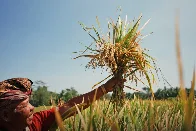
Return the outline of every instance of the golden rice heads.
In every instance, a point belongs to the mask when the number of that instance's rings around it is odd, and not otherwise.
[[[94,70],[96,67],[100,67],[102,68],[106,66],[107,67],[111,70],[111,73],[113,73],[117,70],[121,69],[123,73],[124,74],[128,74],[134,70],[136,69],[140,70],[144,69],[147,61],[145,57],[142,53],[143,51],[139,44],[133,41],[130,48],[124,48],[121,43],[111,44],[113,43],[106,43],[102,44],[101,48],[99,49],[99,53],[94,55],[94,57],[92,57],[90,61],[87,65],[87,67],[92,67]]]

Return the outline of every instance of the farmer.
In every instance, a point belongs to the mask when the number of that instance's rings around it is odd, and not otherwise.
[[[71,99],[62,106],[61,106],[47,110],[35,113],[33,113],[34,109],[34,108],[29,102],[29,96],[31,95],[32,91],[31,86],[33,82],[27,78],[14,78],[10,79],[0,82],[0,131],[20,131],[24,130],[37,131],[47,131],[50,127],[55,121],[55,111],[58,110],[61,115],[69,109],[77,104],[85,103],[86,105],[82,108],[84,109],[88,107],[93,102],[94,98],[94,96],[96,96],[96,100],[103,96],[105,94],[112,91],[114,85],[119,84],[122,80],[113,77],[104,84],[96,89],[91,91],[91,92],[85,94]],[[74,115],[74,113],[70,115],[70,116]]]

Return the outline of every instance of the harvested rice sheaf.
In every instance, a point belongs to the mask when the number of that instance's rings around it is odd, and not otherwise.
[[[143,49],[139,44],[144,37],[141,33],[142,29],[145,27],[149,20],[139,29],[140,21],[142,16],[139,17],[136,22],[127,22],[127,16],[124,22],[119,15],[117,22],[115,24],[112,20],[108,22],[108,31],[106,35],[101,35],[93,25],[91,28],[87,27],[82,23],[79,23],[82,27],[89,35],[89,36],[95,41],[88,46],[87,45],[85,50],[75,58],[86,57],[90,58],[90,60],[86,66],[86,68],[94,68],[92,69],[101,68],[105,69],[111,74],[107,78],[111,76],[122,78],[126,79],[127,77],[131,82],[135,82],[137,87],[138,81],[144,83],[142,79],[145,78],[147,81],[152,93],[152,97],[154,97],[152,89],[152,83],[154,80],[154,75],[152,70],[155,70],[154,66],[151,66],[152,63],[154,63],[155,59],[147,54],[148,49]],[[124,84],[120,85],[116,85],[116,87],[114,90],[112,99],[117,103],[121,105],[123,102],[123,88]],[[100,30],[100,25],[97,17],[97,22]],[[94,31],[95,37],[94,37],[90,31]],[[94,85],[96,86],[102,82],[102,81]],[[152,75],[152,80],[151,78]]]

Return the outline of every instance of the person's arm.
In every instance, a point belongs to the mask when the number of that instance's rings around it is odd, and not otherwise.
[[[85,103],[87,105],[83,106],[83,110],[84,109],[90,106],[90,104],[94,101],[92,100],[97,100],[105,94],[112,91],[114,86],[117,84],[118,84],[119,80],[116,78],[111,78],[111,79],[101,86],[96,89],[95,89],[90,92],[79,96],[71,99],[62,106],[58,108],[59,113],[63,116],[64,113],[72,107],[74,107],[76,103],[77,104]],[[56,108],[54,108],[52,109],[43,111],[35,113],[33,117],[33,122],[30,127],[29,125],[30,130],[43,130],[43,131],[47,130],[52,126],[50,125],[54,124],[55,118],[55,112]],[[67,116],[68,117],[69,117],[75,114],[75,112],[72,113]],[[95,96],[96,94],[96,98]]]
[[[83,106],[83,109],[85,109],[90,106],[90,104],[94,101],[92,100],[97,100],[105,94],[112,91],[113,89],[113,85],[114,87],[117,83],[118,85],[119,80],[120,79],[116,78],[113,77],[104,84],[99,87],[96,89],[92,90],[92,91],[82,95],[76,97],[71,99],[67,102],[64,105],[64,106],[59,107],[59,111],[61,115],[76,104],[80,104],[83,103],[87,105]]]

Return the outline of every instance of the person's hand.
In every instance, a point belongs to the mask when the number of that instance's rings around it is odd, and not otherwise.
[[[105,90],[108,92],[114,91],[112,90],[115,88],[112,88],[116,85],[120,85],[123,84],[126,80],[127,79],[123,79],[116,77],[112,77],[111,79],[107,81],[104,85]]]

